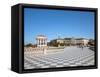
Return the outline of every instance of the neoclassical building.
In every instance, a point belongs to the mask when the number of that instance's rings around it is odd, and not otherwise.
[[[47,47],[47,37],[44,35],[38,35],[36,38],[37,47]]]
[[[50,41],[50,43],[54,44],[55,43],[60,43],[61,45],[61,43],[65,45],[82,45],[86,46],[88,44],[89,40],[85,38],[64,38],[62,39],[55,39]]]

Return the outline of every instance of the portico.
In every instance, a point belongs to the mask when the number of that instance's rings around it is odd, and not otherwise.
[[[43,35],[39,35],[36,37],[37,47],[46,47],[47,45],[47,37]]]

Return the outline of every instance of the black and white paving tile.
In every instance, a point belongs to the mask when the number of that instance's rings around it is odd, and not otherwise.
[[[24,69],[32,69],[41,68],[45,68],[60,67],[68,67],[79,66],[83,66],[94,65],[94,51],[91,50],[87,48],[83,48],[83,49],[75,47],[67,47],[64,49],[65,50],[57,53],[47,54],[40,55],[28,54],[24,54]]]

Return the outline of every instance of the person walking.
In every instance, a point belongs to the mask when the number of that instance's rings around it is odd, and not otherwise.
[[[82,51],[83,49],[83,45],[81,45]]]

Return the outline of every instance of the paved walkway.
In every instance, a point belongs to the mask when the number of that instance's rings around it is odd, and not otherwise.
[[[81,48],[73,47],[67,47],[64,49],[65,50],[57,53],[51,54],[38,55],[34,55],[30,54],[32,55],[26,54],[25,53],[24,62],[25,65],[24,66],[25,69],[29,69],[42,68],[58,67],[66,67],[79,66],[83,66],[94,65],[94,51],[91,50],[87,48],[83,48],[83,51]]]

